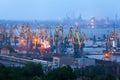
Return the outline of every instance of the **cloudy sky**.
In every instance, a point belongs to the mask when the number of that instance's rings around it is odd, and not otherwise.
[[[66,18],[64,17],[69,16],[73,18],[79,16],[81,14],[83,18],[87,19],[93,16],[97,17],[98,18],[103,18],[107,17],[114,18],[117,13],[118,17],[120,13],[120,4],[119,6],[120,0],[0,0],[0,19],[13,20],[56,20]]]

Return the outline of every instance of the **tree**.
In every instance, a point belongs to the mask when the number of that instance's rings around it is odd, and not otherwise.
[[[36,76],[31,79],[33,80],[42,80],[40,77]]]
[[[65,66],[60,68],[54,69],[52,70],[47,73],[46,74],[46,79],[44,80],[75,80],[77,76],[76,76],[74,72],[71,68],[70,66]]]
[[[36,76],[40,77],[43,76],[44,73],[43,72],[41,64],[37,63],[35,63],[29,62],[31,63],[27,63],[23,68],[23,73],[25,77],[30,78]]]
[[[9,67],[1,66],[0,64],[0,80],[23,80],[23,78],[21,72],[21,68],[19,67]]]

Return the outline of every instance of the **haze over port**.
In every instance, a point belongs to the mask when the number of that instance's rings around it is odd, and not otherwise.
[[[119,6],[120,1],[116,0],[0,0],[0,80],[120,80],[120,9],[120,4]]]
[[[99,18],[99,19],[109,17],[111,19],[113,19],[117,13],[118,17],[119,17],[120,10],[119,12],[120,5],[119,4],[119,0],[58,0],[60,1],[56,0],[9,0],[11,1],[5,0],[0,0],[0,19],[11,20],[62,20],[67,17],[75,18],[79,16],[80,14],[84,19],[88,19],[93,16]]]

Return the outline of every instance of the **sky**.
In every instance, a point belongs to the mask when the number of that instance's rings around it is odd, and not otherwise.
[[[11,20],[61,20],[65,18],[66,16],[70,16],[72,18],[78,17],[80,14],[84,19],[88,19],[93,16],[99,18],[106,18],[104,17],[114,18],[117,13],[118,17],[120,13],[120,4],[119,6],[120,0],[0,0],[0,19]]]

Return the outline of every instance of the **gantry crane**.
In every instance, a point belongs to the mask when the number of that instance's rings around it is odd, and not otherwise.
[[[68,41],[71,42],[72,42],[72,49],[74,53],[74,43],[75,43],[74,39],[73,28],[71,26],[69,31],[68,38],[69,38]]]
[[[46,40],[48,39],[48,29],[49,28],[45,27],[43,33],[43,37],[44,35],[43,39]]]
[[[20,36],[24,37],[25,35],[24,26],[20,26]]]
[[[32,35],[31,30],[29,25],[28,24],[26,28],[25,32],[26,30],[25,36],[27,40],[27,48],[31,48],[30,44],[32,44]]]
[[[58,33],[59,41],[58,39],[59,43],[59,51],[60,53],[64,53],[65,49],[65,44],[67,43],[64,43],[64,30],[62,26],[60,26],[59,29],[59,35]]]
[[[2,30],[3,37],[3,41],[6,45],[7,43],[7,34],[5,26]]]
[[[50,30],[49,35],[50,33],[49,37],[50,47],[50,51],[53,52],[54,48],[53,42],[54,44],[54,38],[51,31],[51,27],[50,26]]]
[[[115,48],[117,44],[116,45],[117,41],[117,37],[115,32],[115,28],[110,34],[108,30],[107,40],[106,45],[107,43],[106,48],[106,50],[109,51],[111,51],[111,45],[112,43],[112,48]]]
[[[77,27],[74,33],[74,35],[78,42],[79,46],[81,46],[81,35],[79,31],[78,27]]]
[[[61,40],[62,43],[64,39],[64,31],[62,26],[60,26],[59,31],[59,35],[58,33],[59,37],[60,41]]]
[[[86,39],[85,33],[82,32],[82,34],[79,30],[77,26],[73,34],[72,29],[73,28],[70,28],[69,35],[70,38],[69,38],[72,42],[72,48],[75,54],[78,53],[80,52],[78,51],[82,52],[84,44],[83,46],[83,42],[85,38]]]
[[[14,33],[12,25],[9,30],[9,37],[12,38],[13,38]]]
[[[16,31],[17,35],[16,36],[20,37],[20,32],[16,24],[14,27],[14,28]]]
[[[14,35],[15,37],[14,33],[13,28],[14,27],[10,26],[9,31],[9,42],[11,45],[11,40],[14,41]]]
[[[58,39],[59,31],[59,27],[56,25],[54,33],[54,38],[56,49],[56,53],[58,53]]]

